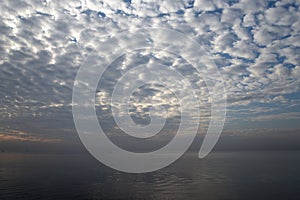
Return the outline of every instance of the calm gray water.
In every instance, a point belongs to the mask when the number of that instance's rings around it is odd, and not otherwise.
[[[206,200],[223,199],[247,199],[300,199],[300,151],[261,151],[259,152],[218,152],[212,153],[206,158],[202,160],[197,159],[196,154],[189,153],[169,167],[156,172],[144,174],[125,174],[108,168],[102,165],[87,154],[77,155],[19,154],[0,153],[0,199],[80,199],[202,199]]]

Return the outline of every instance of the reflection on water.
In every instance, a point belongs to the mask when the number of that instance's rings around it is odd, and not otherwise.
[[[142,174],[128,174],[115,171],[102,165],[87,154],[83,155],[13,154],[0,153],[0,199],[119,199],[216,199],[299,199],[300,193],[300,152],[296,151],[279,152],[279,151],[262,152],[219,152],[213,153],[203,160],[197,159],[196,154],[188,154],[170,166],[157,172]]]

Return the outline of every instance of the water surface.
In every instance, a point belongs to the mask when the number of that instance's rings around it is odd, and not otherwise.
[[[231,199],[285,199],[299,199],[300,193],[300,151],[242,151],[240,152],[213,152],[204,160],[197,159],[196,154],[189,153],[167,168],[155,172],[144,174],[132,174],[122,173],[111,169],[99,163],[88,154],[68,155],[46,154],[22,154],[0,153],[0,199],[80,199],[179,199]]]

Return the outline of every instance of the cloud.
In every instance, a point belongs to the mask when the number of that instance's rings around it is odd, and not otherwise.
[[[35,136],[31,134],[15,130],[6,130],[0,132],[0,142],[9,141],[16,141],[29,142],[46,143],[58,143],[62,141],[61,139],[42,138],[42,137]]]
[[[227,93],[229,107],[237,116],[241,111],[241,107],[247,110],[253,110],[253,105],[260,103],[268,110],[275,111],[280,106],[283,113],[276,116],[284,118],[287,114],[283,111],[287,104],[299,109],[299,102],[289,98],[288,95],[299,94],[300,86],[300,21],[299,2],[286,0],[273,2],[262,0],[223,1],[219,0],[207,1],[198,0],[194,1],[183,0],[151,1],[132,0],[131,3],[119,0],[113,1],[85,1],[71,0],[66,2],[60,1],[41,1],[31,0],[25,1],[3,0],[0,4],[0,78],[1,82],[0,89],[1,106],[0,111],[0,120],[7,120],[21,117],[48,116],[56,116],[58,108],[63,112],[71,113],[72,88],[77,71],[91,50],[99,47],[99,40],[103,40],[105,35],[112,36],[121,31],[128,30],[133,32],[140,27],[158,27],[175,29],[194,39],[200,43],[211,56],[217,65],[224,79]],[[115,71],[111,70],[104,79],[104,87],[96,95],[98,105],[104,113],[110,108],[107,99],[114,85],[121,75],[134,66],[142,63],[146,65],[152,62],[156,62],[172,67],[180,72],[189,79],[194,88],[200,88],[197,94],[201,98],[199,103],[204,109],[205,115],[209,114],[209,95],[202,78],[179,56],[169,55],[161,51],[151,52],[145,50],[129,55],[115,63]],[[151,85],[151,88],[147,88],[148,94],[135,99],[132,103],[132,111],[142,118],[146,118],[150,102],[157,106],[162,105],[168,105],[169,117],[177,117],[177,103],[169,94],[166,88]],[[107,51],[113,51],[123,44],[137,42],[121,39],[101,48]],[[189,93],[188,87],[183,84],[181,93]],[[274,118],[261,116],[258,120],[271,120]],[[194,53],[184,49],[181,56]],[[264,109],[256,109],[260,114],[264,114]],[[144,75],[140,74],[136,79],[143,79]],[[109,54],[103,59],[110,60]],[[190,102],[192,108],[196,102]]]
[[[272,114],[268,115],[263,115],[251,118],[252,121],[262,121],[279,120],[283,120],[281,119],[288,120],[293,120],[297,119],[296,120],[300,119],[300,112],[291,112],[287,113]]]

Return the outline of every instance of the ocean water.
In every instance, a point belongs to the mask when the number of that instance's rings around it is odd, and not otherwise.
[[[243,151],[239,152],[213,152],[206,159],[199,160],[196,154],[188,153],[170,166],[155,172],[144,174],[129,174],[116,171],[103,165],[87,154],[74,155],[40,154],[22,154],[0,153],[0,200],[13,199],[53,199],[58,200],[75,199],[161,199],[182,199],[225,200],[240,199],[244,200],[271,199],[300,199],[300,151]]]

